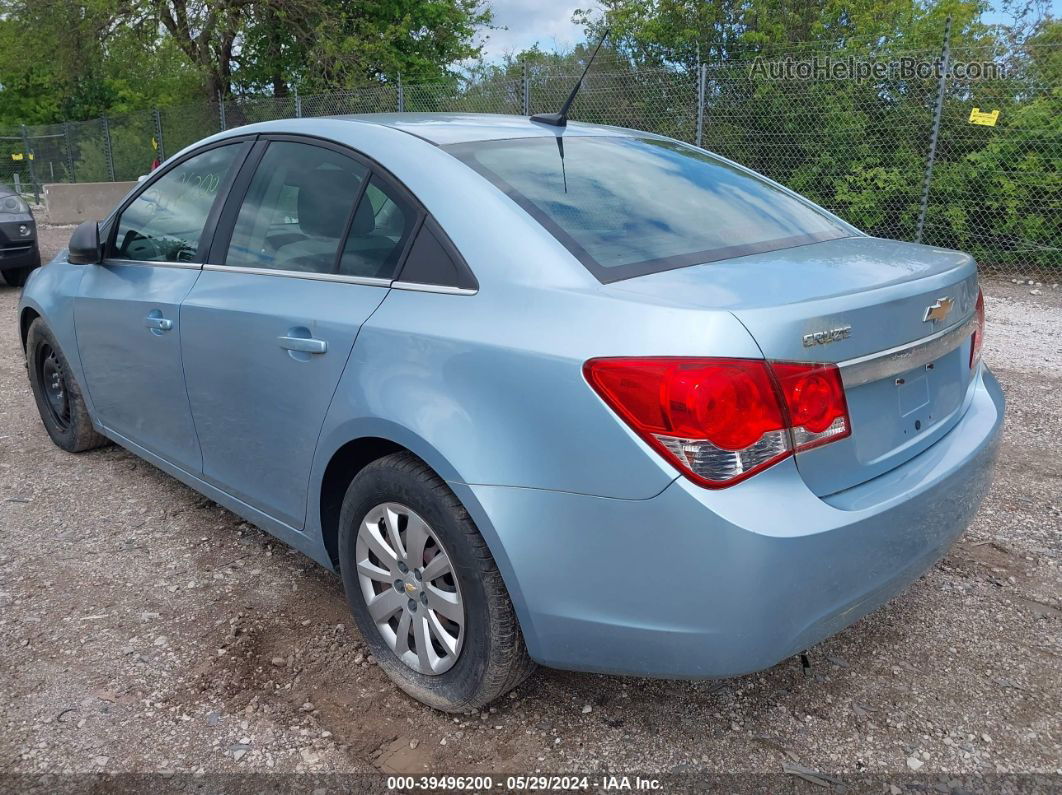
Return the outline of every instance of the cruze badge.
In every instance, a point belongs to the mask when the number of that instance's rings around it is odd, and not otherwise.
[[[848,338],[851,333],[851,326],[844,326],[827,330],[810,333],[803,336],[803,343],[804,347],[812,347],[816,345],[824,345]]]
[[[943,321],[949,314],[952,308],[954,301],[949,297],[943,297],[938,299],[935,303],[926,308],[923,322],[936,321]]]

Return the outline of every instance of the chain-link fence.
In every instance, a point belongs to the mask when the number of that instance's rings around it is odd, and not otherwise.
[[[985,270],[1057,281],[1062,262],[1062,47],[1030,44],[993,48],[880,53],[873,57],[808,51],[776,61],[731,60],[686,71],[634,68],[622,73],[590,72],[572,109],[572,119],[648,130],[698,144],[767,175],[818,202],[870,234],[971,251]],[[578,76],[531,71],[518,78],[474,83],[460,88],[392,83],[355,91],[309,96],[242,98],[197,105],[149,110],[103,119],[0,131],[0,183],[18,181],[24,194],[34,194],[47,182],[131,180],[184,147],[219,130],[270,119],[376,112],[462,111],[519,114],[558,110]],[[853,74],[875,62],[883,69],[869,77]],[[969,64],[982,64],[982,75],[971,75]]]

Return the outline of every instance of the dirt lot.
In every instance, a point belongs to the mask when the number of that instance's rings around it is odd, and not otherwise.
[[[116,446],[74,457],[53,447],[39,421],[27,383],[16,328],[17,290],[0,286],[0,756],[0,773],[139,771],[557,772],[578,770],[778,772],[790,761],[825,772],[922,773],[1062,772],[1062,666],[1060,662],[1062,482],[1062,290],[989,281],[986,359],[1003,383],[1010,406],[996,485],[974,525],[944,561],[893,603],[809,652],[809,672],[794,658],[766,672],[729,681],[693,683],[633,680],[542,670],[490,712],[455,718],[422,707],[399,693],[369,659],[347,614],[338,578]],[[70,229],[46,230],[46,258],[64,243]]]

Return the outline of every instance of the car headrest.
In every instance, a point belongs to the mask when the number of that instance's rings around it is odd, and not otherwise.
[[[328,170],[318,169],[308,173],[298,181],[298,215],[300,228],[306,235],[337,239],[342,235],[344,226],[350,210],[349,202],[337,199],[351,195],[355,177],[346,170]]]

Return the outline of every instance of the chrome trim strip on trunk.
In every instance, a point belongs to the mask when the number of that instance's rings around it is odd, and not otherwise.
[[[367,277],[358,277],[336,274],[249,267],[205,264],[202,269],[210,271],[239,273],[244,274],[288,277],[312,280],[384,287],[391,287],[391,280]]]
[[[844,387],[850,388],[874,381],[895,376],[934,361],[959,346],[973,333],[977,326],[976,316],[972,315],[968,319],[948,329],[909,343],[864,356],[838,363]]]

